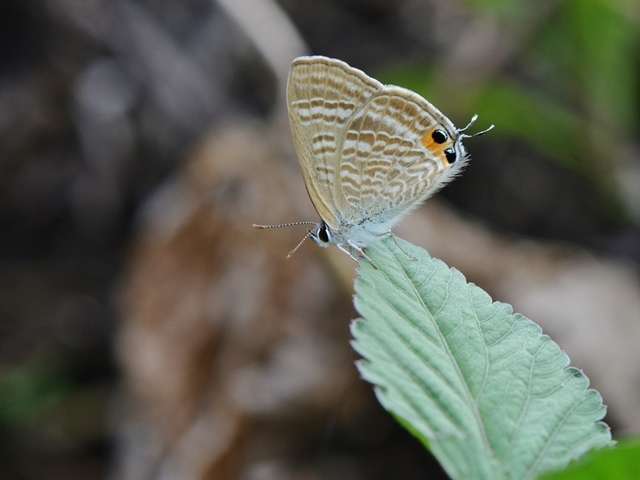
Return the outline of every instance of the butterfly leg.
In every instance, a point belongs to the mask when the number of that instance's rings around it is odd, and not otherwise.
[[[351,240],[347,240],[348,245],[360,253],[360,255],[367,259],[372,265],[374,268],[378,269],[378,268],[374,261],[365,253],[364,249],[352,241]]]
[[[418,260],[416,259],[418,258],[412,255],[403,248],[398,242],[395,235],[390,231],[389,232],[388,230],[387,235],[389,235],[393,238],[394,242],[399,249],[405,254],[409,257],[414,260]]]
[[[352,259],[358,263],[359,263],[359,260],[348,250],[342,245],[340,244],[335,244],[340,250],[346,254]]]

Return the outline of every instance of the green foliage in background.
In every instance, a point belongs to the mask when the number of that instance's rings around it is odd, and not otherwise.
[[[571,465],[564,471],[551,473],[543,476],[543,480],[631,480],[640,478],[640,439],[620,441],[615,447],[589,452],[579,461]]]
[[[568,357],[537,325],[521,315],[513,313],[509,305],[492,301],[484,291],[466,281],[461,273],[430,257],[425,251],[388,235],[367,248],[367,254],[378,268],[363,259],[356,282],[355,305],[362,318],[353,323],[354,348],[365,358],[358,364],[361,374],[376,386],[376,392],[381,404],[430,449],[451,477],[457,479],[534,478],[542,472],[560,469],[589,450],[612,444],[609,428],[600,421],[606,413],[599,393],[588,388],[588,381],[581,371],[568,365]]]
[[[0,423],[23,428],[38,426],[45,428],[49,424],[50,414],[58,408],[67,399],[72,388],[72,382],[60,372],[51,367],[50,361],[36,354],[26,363],[18,367],[0,366]]]
[[[523,0],[464,0],[465,4],[477,15],[493,18],[501,36],[496,48],[496,62],[485,69],[467,70],[465,66],[449,59],[435,59],[415,65],[396,66],[378,75],[383,82],[403,85],[431,99],[462,125],[472,113],[479,113],[481,127],[484,121],[497,125],[493,136],[508,135],[521,141],[547,158],[575,171],[592,185],[612,219],[621,219],[638,210],[620,189],[619,180],[628,152],[638,147],[637,132],[640,127],[638,90],[640,83],[640,13],[635,2],[627,0],[562,0],[555,2],[527,2]]]

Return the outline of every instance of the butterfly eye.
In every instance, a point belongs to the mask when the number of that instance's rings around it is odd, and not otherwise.
[[[456,153],[455,152],[453,148],[448,148],[443,151],[447,160],[450,164],[454,163],[457,159]]]
[[[448,140],[448,136],[446,132],[440,129],[436,129],[432,134],[432,138],[435,143],[440,144],[444,143]]]
[[[323,224],[319,229],[318,232],[317,236],[319,240],[325,243],[329,243],[330,239],[330,235],[327,226]]]

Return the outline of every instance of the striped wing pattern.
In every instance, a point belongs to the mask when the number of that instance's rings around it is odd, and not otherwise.
[[[364,73],[338,60],[322,57],[300,57],[293,62],[288,79],[287,96],[291,128],[306,187],[314,207],[330,228],[346,239],[350,229],[383,224],[390,224],[419,204],[458,173],[466,160],[463,147],[456,144],[459,131],[440,111],[420,96],[401,87],[384,86]],[[463,154],[453,163],[447,160],[446,151],[456,147]],[[436,129],[447,133],[444,137],[432,137]]]
[[[287,91],[287,97],[292,133],[307,190],[314,206],[324,221],[332,228],[339,229],[342,220],[334,193],[335,189],[336,173],[339,169],[338,147],[342,144],[347,125],[356,111],[362,107],[382,85],[362,72],[352,68],[343,62],[325,57],[300,57],[293,62],[289,76]]]
[[[346,128],[346,134],[341,153],[338,206],[347,218],[372,219],[384,223],[410,210],[421,203],[460,170],[463,162],[449,164],[442,152],[450,142],[442,147],[429,142],[432,132],[437,128],[446,129],[449,139],[454,138],[458,130],[438,110],[421,97],[408,90],[398,87],[386,87],[374,95],[352,118]]]

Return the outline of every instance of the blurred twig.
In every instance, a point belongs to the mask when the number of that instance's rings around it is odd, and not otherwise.
[[[289,67],[293,58],[307,53],[309,49],[299,33],[288,17],[274,0],[218,0],[219,4],[223,7],[252,42],[273,70],[280,86],[277,90],[280,95],[284,93]],[[284,105],[284,98],[277,100],[277,105]]]

